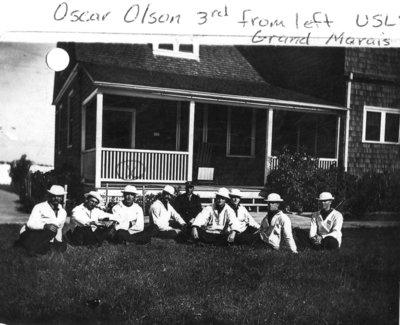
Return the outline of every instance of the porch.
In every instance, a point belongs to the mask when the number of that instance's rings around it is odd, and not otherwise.
[[[182,184],[187,181],[206,181],[210,184],[233,187],[254,185],[262,188],[269,173],[277,167],[277,156],[285,145],[297,150],[304,148],[318,158],[317,164],[321,168],[328,169],[339,164],[342,116],[343,111],[333,107],[323,107],[303,108],[301,103],[297,106],[284,107],[265,103],[230,100],[222,103],[221,98],[190,98],[146,93],[134,91],[109,89],[97,89],[83,102],[82,109],[81,175],[84,182],[98,188],[104,188],[106,184],[123,184],[129,183],[144,184]]]

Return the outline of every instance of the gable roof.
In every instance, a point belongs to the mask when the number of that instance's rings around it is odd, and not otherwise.
[[[202,92],[218,94],[247,96],[328,105],[332,103],[297,92],[274,86],[266,82],[235,46],[200,46],[200,61],[189,59],[154,55],[151,44],[117,44],[95,43],[59,43],[58,47],[65,48],[70,55],[71,63],[68,70],[56,74],[54,89],[54,99],[56,98],[73,66],[77,63],[84,68],[94,82],[127,85],[140,85],[144,86]]]

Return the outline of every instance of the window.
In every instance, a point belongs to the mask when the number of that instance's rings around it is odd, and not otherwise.
[[[400,109],[386,108],[366,106],[364,107],[363,128],[363,132],[362,141],[372,143],[385,143],[400,144]]]
[[[153,43],[153,51],[154,55],[165,56],[197,60],[199,60],[199,44],[182,44],[178,42],[172,43]]]
[[[68,148],[72,147],[72,143],[73,123],[73,116],[72,112],[73,108],[72,109],[73,102],[72,100],[74,92],[72,91],[71,91],[68,96],[67,103],[67,146]]]
[[[228,108],[227,135],[227,156],[248,157],[254,157],[255,153],[255,145],[256,123],[256,110],[252,109],[253,110],[242,108]]]

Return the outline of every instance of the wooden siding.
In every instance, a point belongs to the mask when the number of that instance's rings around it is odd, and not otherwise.
[[[78,74],[65,92],[59,103],[63,105],[61,116],[61,136],[59,140],[60,142],[60,152],[55,151],[55,169],[64,168],[69,169],[79,173],[81,168],[81,130],[82,126],[81,119],[82,121],[81,102],[95,89],[85,72],[78,68]],[[68,94],[73,90],[74,92],[71,101],[71,111],[73,123],[72,128],[72,146],[68,147],[67,142],[67,126],[68,128],[67,118]],[[57,148],[57,143],[54,147]],[[58,126],[56,122],[56,129]]]
[[[372,171],[381,172],[385,170],[400,170],[400,146],[391,144],[382,144],[362,143],[363,114],[365,105],[372,106],[390,108],[400,108],[400,51],[397,49],[346,49],[346,59],[345,68],[347,73],[354,73],[354,78],[351,89],[351,110],[349,144],[349,158],[348,169],[350,173],[360,175],[365,172]]]

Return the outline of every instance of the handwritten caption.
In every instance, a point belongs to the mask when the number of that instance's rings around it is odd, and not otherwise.
[[[106,24],[112,21],[128,25],[135,25],[172,26],[184,28],[189,26],[198,31],[205,27],[227,25],[247,36],[252,44],[278,45],[313,45],[316,39],[321,46],[321,39],[324,39],[322,45],[337,46],[362,46],[389,47],[392,43],[392,38],[385,35],[385,31],[392,30],[400,28],[400,15],[393,13],[355,13],[347,23],[352,29],[341,30],[340,24],[332,13],[322,11],[300,12],[294,12],[281,18],[249,8],[238,9],[232,10],[227,4],[208,10],[195,10],[183,13],[175,10],[158,9],[156,5],[149,3],[135,3],[122,10],[109,10],[83,9],[75,7],[66,2],[61,2],[55,6],[53,17],[54,21],[59,22],[79,24],[88,24],[93,23]],[[380,32],[379,36],[369,37],[363,37],[355,36],[366,29],[372,29]]]

